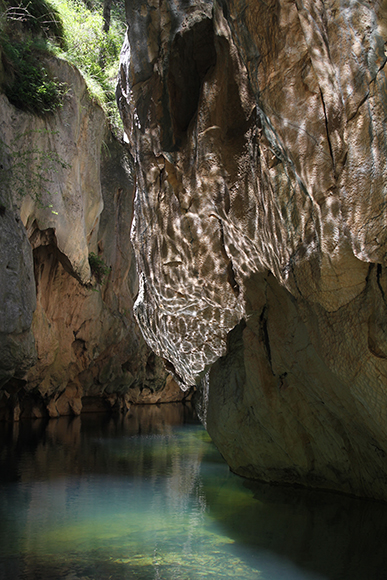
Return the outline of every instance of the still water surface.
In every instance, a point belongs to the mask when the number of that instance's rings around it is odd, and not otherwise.
[[[269,580],[385,580],[387,576],[387,510],[384,505],[340,496],[258,485],[244,480],[231,473],[204,430],[194,418],[190,409],[181,405],[134,407],[127,417],[96,415],[45,421],[36,420],[0,426],[0,580],[193,580],[200,579]]]

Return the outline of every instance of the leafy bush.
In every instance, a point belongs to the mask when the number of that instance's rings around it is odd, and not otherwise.
[[[64,47],[63,39],[64,35],[63,26],[58,12],[45,0],[19,0],[16,4],[10,0],[0,0],[0,49],[5,75],[3,90],[12,104],[21,109],[37,115],[43,116],[54,111],[61,106],[65,89],[64,85],[50,75],[44,64],[44,57],[49,55],[48,38]]]
[[[66,86],[55,78],[51,77],[47,70],[41,62],[41,58],[45,51],[35,40],[16,41],[4,35],[0,38],[5,68],[8,74],[8,81],[5,85],[4,91],[10,102],[15,106],[21,109],[40,116],[53,112],[62,105],[63,96],[66,91]]]
[[[94,253],[92,251],[89,255],[89,263],[92,274],[96,280],[98,284],[103,284],[105,277],[110,273],[110,269],[105,263],[102,258],[101,258]]]

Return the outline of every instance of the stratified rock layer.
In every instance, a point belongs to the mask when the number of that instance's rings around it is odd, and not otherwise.
[[[129,35],[122,54],[119,99],[136,166],[136,198],[132,237],[139,269],[140,288],[134,311],[147,341],[156,353],[166,358],[183,386],[201,382],[203,419],[214,440],[234,471],[252,478],[309,485],[387,500],[387,431],[384,411],[387,401],[386,234],[387,93],[386,74],[387,6],[383,3],[336,1],[325,2],[229,0],[190,2],[138,0],[128,3]]]

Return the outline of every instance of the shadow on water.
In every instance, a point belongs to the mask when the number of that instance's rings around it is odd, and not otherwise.
[[[240,492],[239,501],[233,502],[230,489],[225,487],[221,492],[214,490],[212,485],[205,486],[209,512],[238,545],[248,551],[254,548],[267,555],[275,554],[303,569],[316,573],[316,577],[332,580],[385,580],[387,576],[387,506],[380,503],[348,497],[337,494],[282,487],[249,481],[236,481],[231,487]],[[241,490],[244,486],[246,493]]]
[[[244,480],[230,472],[189,407],[178,404],[134,408],[125,416],[96,415],[0,425],[0,578],[6,580],[195,580],[200,578],[258,580],[380,580],[387,578],[387,505],[331,494],[276,487]]]

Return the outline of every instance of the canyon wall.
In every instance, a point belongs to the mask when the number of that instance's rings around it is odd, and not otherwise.
[[[162,360],[154,355],[144,341],[132,314],[133,298],[137,291],[137,277],[129,235],[133,209],[133,162],[126,145],[112,135],[101,107],[89,96],[85,82],[79,72],[65,61],[52,58],[47,64],[53,75],[68,87],[63,106],[54,114],[37,117],[19,110],[9,103],[5,95],[0,94],[1,173],[0,230],[0,417],[13,420],[23,417],[56,416],[110,408],[126,410],[131,403],[150,403],[181,400],[185,395],[165,369]]]
[[[387,2],[274,0],[263,3],[250,0],[139,0],[127,2],[128,34],[122,53],[118,97],[135,165],[136,183],[132,236],[139,272],[139,293],[133,310],[149,345],[166,363],[183,389],[196,384],[201,392],[200,413],[213,440],[235,473],[267,481],[304,485],[387,500],[387,432],[385,414],[387,399],[386,235],[387,103],[386,80]]]

